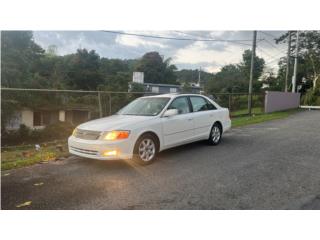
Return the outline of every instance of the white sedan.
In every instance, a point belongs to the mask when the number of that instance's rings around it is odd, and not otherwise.
[[[165,95],[150,96],[142,97],[134,100],[114,115],[84,123],[78,126],[68,140],[69,153],[83,157],[102,160],[131,159],[141,164],[148,164],[154,161],[158,152],[173,147],[201,140],[207,140],[212,145],[217,145],[221,141],[222,133],[231,128],[231,121],[229,115],[229,110],[221,107],[211,99],[202,95],[192,94],[163,94]]]

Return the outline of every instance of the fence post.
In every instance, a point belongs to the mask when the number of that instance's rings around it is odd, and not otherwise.
[[[98,96],[99,110],[99,115],[101,119],[103,116],[102,110],[101,95],[100,91],[98,92]]]
[[[229,112],[231,112],[231,96],[233,95],[229,94],[229,99],[228,97],[229,105]]]
[[[113,114],[112,113],[112,105],[111,100],[112,102],[111,93],[108,94],[109,98],[109,115]]]

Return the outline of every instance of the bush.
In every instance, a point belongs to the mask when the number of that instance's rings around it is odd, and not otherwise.
[[[42,131],[42,139],[49,140],[61,139],[65,139],[71,135],[74,128],[74,127],[71,123],[67,122],[60,122],[58,123],[52,124],[45,127]]]
[[[31,144],[47,142],[57,140],[66,140],[72,133],[74,127],[71,123],[67,122],[61,122],[53,124],[47,126],[43,129],[35,129],[33,130],[24,125],[20,125],[20,128],[17,130],[4,131],[1,137],[2,144],[3,146]]]
[[[303,105],[314,106],[320,106],[320,87],[319,87],[315,89],[309,89],[306,93],[302,98],[301,101]]]

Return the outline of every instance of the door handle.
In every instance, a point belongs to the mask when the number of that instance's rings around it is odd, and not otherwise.
[[[193,118],[189,118],[188,121],[194,120],[193,119]]]

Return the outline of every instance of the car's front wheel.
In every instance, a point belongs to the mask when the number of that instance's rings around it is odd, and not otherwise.
[[[156,138],[151,134],[143,134],[137,141],[135,145],[133,159],[136,162],[141,165],[146,165],[152,163],[156,158],[156,156],[158,152],[158,143]]]
[[[212,127],[209,138],[208,140],[211,145],[218,145],[220,143],[222,136],[222,128],[220,124],[216,123],[212,126]]]

